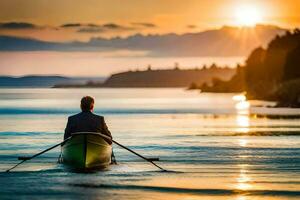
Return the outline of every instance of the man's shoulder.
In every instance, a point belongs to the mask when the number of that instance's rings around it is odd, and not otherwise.
[[[79,117],[81,113],[77,113],[79,114],[72,115],[67,118],[70,120],[72,120]]]
[[[68,120],[72,120],[71,121],[75,119],[77,119],[83,117],[88,117],[86,116],[92,117],[92,118],[101,120],[105,118],[103,116],[92,113],[93,112],[85,113],[81,112],[81,113],[76,114],[68,117]]]
[[[94,113],[92,113],[95,118],[104,119],[104,117],[100,115],[98,115]]]

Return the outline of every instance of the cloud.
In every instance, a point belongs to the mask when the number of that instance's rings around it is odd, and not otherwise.
[[[97,27],[86,27],[82,28],[81,27],[78,31],[77,29],[77,32],[82,33],[97,33],[104,32],[103,28]]]
[[[139,28],[138,27],[122,25],[123,24],[111,23],[98,24],[92,23],[68,22],[57,26],[42,26],[31,23],[25,22],[5,22],[1,23],[0,21],[0,30],[1,32],[10,31],[9,35],[20,36],[20,35],[19,31],[28,30],[38,30],[42,31],[46,29],[51,30],[62,31],[62,35],[64,30],[70,31],[74,33],[79,33],[79,34],[83,33],[90,34],[109,33],[115,33],[130,32],[135,30],[139,30]],[[23,31],[24,36],[31,37],[32,37],[28,31],[25,35]],[[11,31],[15,31],[15,33],[11,33]],[[148,26],[150,25],[146,25],[144,26]]]
[[[101,27],[101,25],[99,25],[90,23],[85,26],[89,27]]]
[[[195,25],[187,25],[187,28],[192,29],[194,29],[198,27]]]
[[[134,30],[134,28],[132,27],[123,26],[118,24],[112,23],[106,23],[108,24],[103,24],[102,27],[109,30]]]
[[[33,29],[42,28],[36,25],[31,23],[21,22],[7,22],[5,23],[0,23],[0,28],[3,29],[18,29],[16,30],[23,29]]]
[[[126,31],[135,30],[135,28],[131,27],[129,27],[113,23],[109,23],[100,25],[94,24],[81,24],[81,28],[77,30],[77,32],[82,33],[98,33],[114,31]]]
[[[158,26],[152,23],[148,23],[138,22],[133,22],[135,23],[130,23],[135,26],[139,26],[149,28],[154,28]]]
[[[62,28],[73,28],[88,27],[102,27],[99,25],[90,23],[86,24],[78,23],[65,23],[67,24],[63,24],[59,27]]]
[[[79,23],[66,23],[68,24],[64,24],[59,27],[64,28],[73,28],[80,27],[83,25]]]

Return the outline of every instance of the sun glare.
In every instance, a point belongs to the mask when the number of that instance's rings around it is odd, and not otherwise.
[[[236,8],[235,16],[237,25],[242,26],[254,26],[262,21],[262,16],[260,11],[257,7],[253,6],[240,6]]]

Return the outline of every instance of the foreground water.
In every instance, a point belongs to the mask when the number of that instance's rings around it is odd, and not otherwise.
[[[277,109],[249,108],[249,103],[244,101],[242,96],[235,96],[231,94],[201,94],[180,89],[0,89],[0,199],[139,199],[234,199],[238,200],[257,199],[300,199],[300,119],[274,119],[250,117],[249,112],[276,113]],[[79,112],[78,102],[83,95],[90,95],[96,98],[96,113],[105,115],[107,123],[115,139],[125,145],[148,157],[159,157],[161,161],[157,164],[177,172],[167,173],[161,172],[154,167],[116,146],[114,147],[118,165],[110,166],[107,170],[88,174],[69,172],[63,165],[56,163],[61,149],[55,149],[20,166],[10,173],[3,172],[18,162],[15,157],[34,154],[61,141],[67,116]],[[280,112],[299,112],[299,110],[280,109]]]

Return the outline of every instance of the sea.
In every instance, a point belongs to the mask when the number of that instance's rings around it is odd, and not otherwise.
[[[300,128],[299,109],[273,108],[268,105],[274,102],[248,101],[243,94],[212,94],[186,90],[182,88],[164,89],[149,88],[129,89],[95,89],[3,88],[0,91],[0,199],[122,199],[137,200],[141,199],[184,200],[204,199],[213,200],[287,200],[300,199]],[[28,156],[33,155],[62,141],[68,116],[80,112],[80,98],[87,95],[94,97],[96,101],[94,113],[104,116],[114,140],[148,158],[159,158],[156,164],[169,171],[162,171],[154,166],[115,144],[113,148],[118,163],[103,170],[89,173],[83,173],[71,171],[58,161],[61,149],[58,147],[18,166],[10,172],[5,171],[18,163],[18,156]]]

